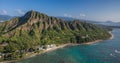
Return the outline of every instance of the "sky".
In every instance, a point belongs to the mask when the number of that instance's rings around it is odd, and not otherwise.
[[[50,16],[60,16],[69,17],[83,19],[87,20],[102,21],[111,21],[120,22],[120,0],[0,0],[0,15],[6,15],[15,16],[19,16],[24,15],[27,11],[32,10],[38,11],[42,13],[44,13]]]

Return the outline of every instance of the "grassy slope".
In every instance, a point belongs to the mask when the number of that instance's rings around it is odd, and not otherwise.
[[[56,17],[51,17],[41,13],[34,11],[28,11],[24,16],[15,18],[5,22],[1,23],[0,24],[0,43],[8,43],[8,46],[2,47],[0,47],[0,51],[6,53],[13,53],[17,51],[18,50],[26,50],[30,48],[33,48],[38,45],[42,45],[54,43],[56,44],[71,43],[82,43],[92,41],[99,39],[106,39],[110,37],[110,34],[105,30],[93,24],[82,22],[78,20],[77,20],[70,22],[64,21],[60,19],[54,18]]]

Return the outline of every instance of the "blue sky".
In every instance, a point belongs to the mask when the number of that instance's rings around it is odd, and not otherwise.
[[[90,20],[103,21],[111,20],[114,21],[119,21],[120,23],[120,0],[0,0],[0,14],[5,15],[17,16],[24,15],[24,13],[30,10],[34,10],[47,14],[51,16],[63,16],[77,18]]]

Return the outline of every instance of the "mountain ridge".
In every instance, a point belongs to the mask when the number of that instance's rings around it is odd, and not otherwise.
[[[39,28],[38,29],[40,29],[40,27],[43,27],[41,29],[41,30],[38,31],[42,31],[42,29],[45,29],[47,30],[48,28],[53,27],[55,28],[57,26],[60,31],[60,29],[65,30],[63,29],[76,30],[74,29],[80,30],[80,28],[79,28],[81,25],[78,23],[85,23],[83,22],[78,21],[80,20],[76,20],[72,22],[67,22],[61,19],[53,17],[50,17],[44,14],[40,13],[36,11],[30,10],[32,11],[27,12],[24,16],[17,18],[17,17],[12,19],[9,21],[2,23],[2,25],[7,25],[3,27],[6,27],[8,29],[3,29],[0,31],[6,31],[2,33],[6,33],[13,30],[17,28],[17,30],[22,30],[20,29],[24,30],[23,29],[27,31],[30,31],[35,25],[36,27],[39,26],[40,26]],[[40,25],[40,23],[44,24],[42,25],[41,26]],[[85,25],[84,25],[81,27],[85,27]],[[9,25],[6,24],[10,23],[9,24]],[[86,24],[87,26],[89,25],[87,24]],[[93,25],[92,23],[91,26]],[[37,25],[36,24],[37,22]],[[9,26],[10,25],[12,26]],[[7,27],[8,26],[10,27]]]
[[[108,31],[97,26],[93,24],[84,22],[77,20],[71,21],[67,21],[54,17],[49,16],[45,14],[37,12],[32,10],[33,11],[29,11],[23,16],[14,18],[10,20],[0,23],[0,45],[4,43],[5,43],[9,44],[3,47],[0,47],[0,52],[8,54],[4,59],[9,59],[9,53],[12,53],[10,54],[13,60],[16,56],[20,58],[23,56],[21,55],[29,51],[29,49],[34,49],[36,45],[37,46],[51,44],[57,44],[74,43],[84,43],[97,40],[100,39],[104,40],[109,38],[111,36],[108,32]],[[19,54],[19,56],[16,55],[17,54]],[[25,52],[20,52],[23,51]],[[15,56],[14,55],[15,53]]]

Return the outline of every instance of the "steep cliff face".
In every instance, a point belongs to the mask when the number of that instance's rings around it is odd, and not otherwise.
[[[28,51],[32,49],[32,50],[36,50],[35,47],[37,46],[49,44],[57,44],[74,43],[83,43],[92,41],[100,39],[108,39],[111,35],[105,30],[93,24],[88,23],[77,20],[71,21],[65,21],[61,19],[55,17],[51,17],[45,14],[37,12],[38,11],[29,11],[23,16],[14,18],[5,22],[0,23],[0,52],[5,54],[5,57],[4,55],[3,60],[19,59],[20,58],[24,57],[24,54],[28,52]]]
[[[80,20],[75,20],[71,22],[65,21],[61,19],[59,19],[55,17],[51,17],[45,14],[37,12],[38,11],[31,11],[27,12],[24,16],[20,17],[17,17],[5,22],[1,23],[0,24],[0,42],[3,43],[5,42],[11,44],[11,43],[18,47],[18,49],[21,48],[28,48],[36,46],[34,45],[38,45],[42,44],[41,45],[54,43],[56,44],[67,43],[71,42],[72,43],[81,43],[85,42],[92,41],[99,39],[106,39],[110,37],[110,34],[105,30],[96,26],[96,25],[79,21]],[[17,46],[18,45],[20,46]]]

